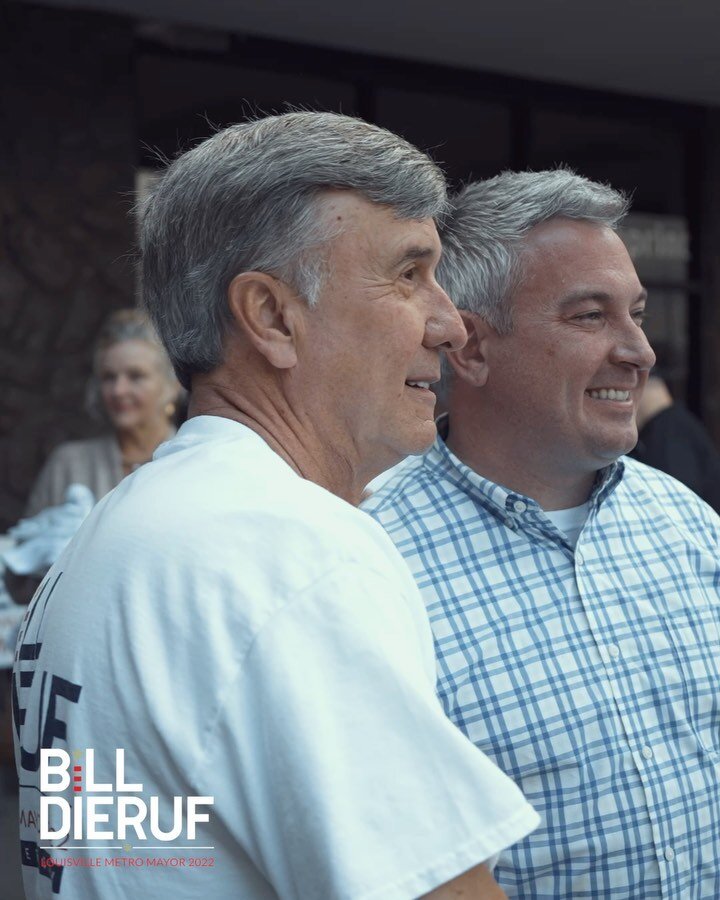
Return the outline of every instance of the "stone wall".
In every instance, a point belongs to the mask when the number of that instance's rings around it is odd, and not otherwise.
[[[130,216],[136,148],[133,88],[133,36],[130,21],[99,14],[9,4],[2,7],[0,82],[0,388],[0,532],[19,518],[35,475],[50,450],[62,440],[90,435],[96,428],[82,409],[92,344],[102,319],[113,309],[134,304],[134,276],[129,254],[134,236]]]

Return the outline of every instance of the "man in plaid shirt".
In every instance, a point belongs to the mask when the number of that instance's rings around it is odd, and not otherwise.
[[[429,611],[438,655],[439,690],[447,715],[515,781],[542,816],[542,827],[502,854],[494,874],[510,897],[717,900],[720,894],[720,518],[704,503],[674,479],[623,456],[636,444],[635,409],[655,358],[642,329],[647,294],[615,229],[628,208],[623,195],[564,170],[506,174],[462,189],[444,229],[440,281],[460,309],[470,337],[464,349],[449,354],[446,384],[449,413],[431,450],[405,467],[372,497],[366,507],[385,527],[414,572]]]

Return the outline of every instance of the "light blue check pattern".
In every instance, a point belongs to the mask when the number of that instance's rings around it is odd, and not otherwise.
[[[591,512],[574,551],[534,501],[488,482],[458,461],[439,438],[427,454],[411,463],[366,503],[366,509],[383,524],[412,570],[426,601],[436,642],[439,694],[449,717],[519,785],[543,818],[540,828],[501,856],[495,875],[510,897],[626,900],[720,900],[720,520],[704,503],[670,477],[628,459],[601,472],[591,498]]]

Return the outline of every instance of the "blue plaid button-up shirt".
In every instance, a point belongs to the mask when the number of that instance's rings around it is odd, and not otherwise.
[[[412,569],[426,602],[436,642],[439,693],[448,716],[519,785],[543,818],[541,828],[502,854],[494,874],[510,897],[706,900],[720,899],[720,519],[692,493],[668,476],[631,460],[621,460],[600,473],[591,497],[590,512],[574,550],[534,501],[490,482],[463,465],[439,439],[427,454],[411,463],[366,503],[366,509],[384,526]]]

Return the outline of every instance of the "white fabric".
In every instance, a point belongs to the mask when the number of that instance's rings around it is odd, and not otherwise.
[[[115,851],[115,855],[214,856],[213,868],[65,868],[61,895],[86,899],[131,897],[231,900],[366,898],[415,898],[499,852],[531,831],[539,820],[516,787],[445,718],[435,696],[432,640],[421,600],[407,568],[380,527],[366,515],[295,474],[255,433],[229,420],[205,417],[189,421],[152,462],[131,476],[97,506],[47,580],[49,600],[40,595],[20,641],[27,647],[42,646],[38,660],[20,660],[17,670],[35,673],[31,685],[20,689],[19,706],[27,711],[20,742],[34,750],[41,704],[41,670],[82,686],[78,702],[59,701],[56,715],[67,722],[67,737],[53,743],[67,749],[94,747],[100,779],[116,747],[126,748],[126,780],[143,782],[145,795],[159,795],[166,809],[173,795],[214,795],[210,824],[200,824],[196,844],[215,848],[201,852]],[[37,869],[24,866],[27,897],[51,897],[50,881]],[[37,807],[36,774],[21,768],[21,808]],[[29,826],[20,837],[32,843],[38,836]]]
[[[575,548],[580,534],[587,520],[590,510],[590,502],[588,501],[578,506],[566,509],[551,511],[545,511],[545,514],[559,531],[566,536],[572,547]]]
[[[26,612],[26,607],[15,603],[5,586],[3,554],[14,546],[14,540],[10,535],[0,534],[0,670],[12,668],[14,659],[16,640],[20,624]]]
[[[57,506],[47,507],[31,517],[21,519],[16,525],[9,529],[9,534],[15,545],[3,553],[3,561],[6,567],[16,574],[42,577],[58,558],[91,510],[95,503],[95,498],[91,490],[83,484],[71,484],[66,488],[63,502]]]

